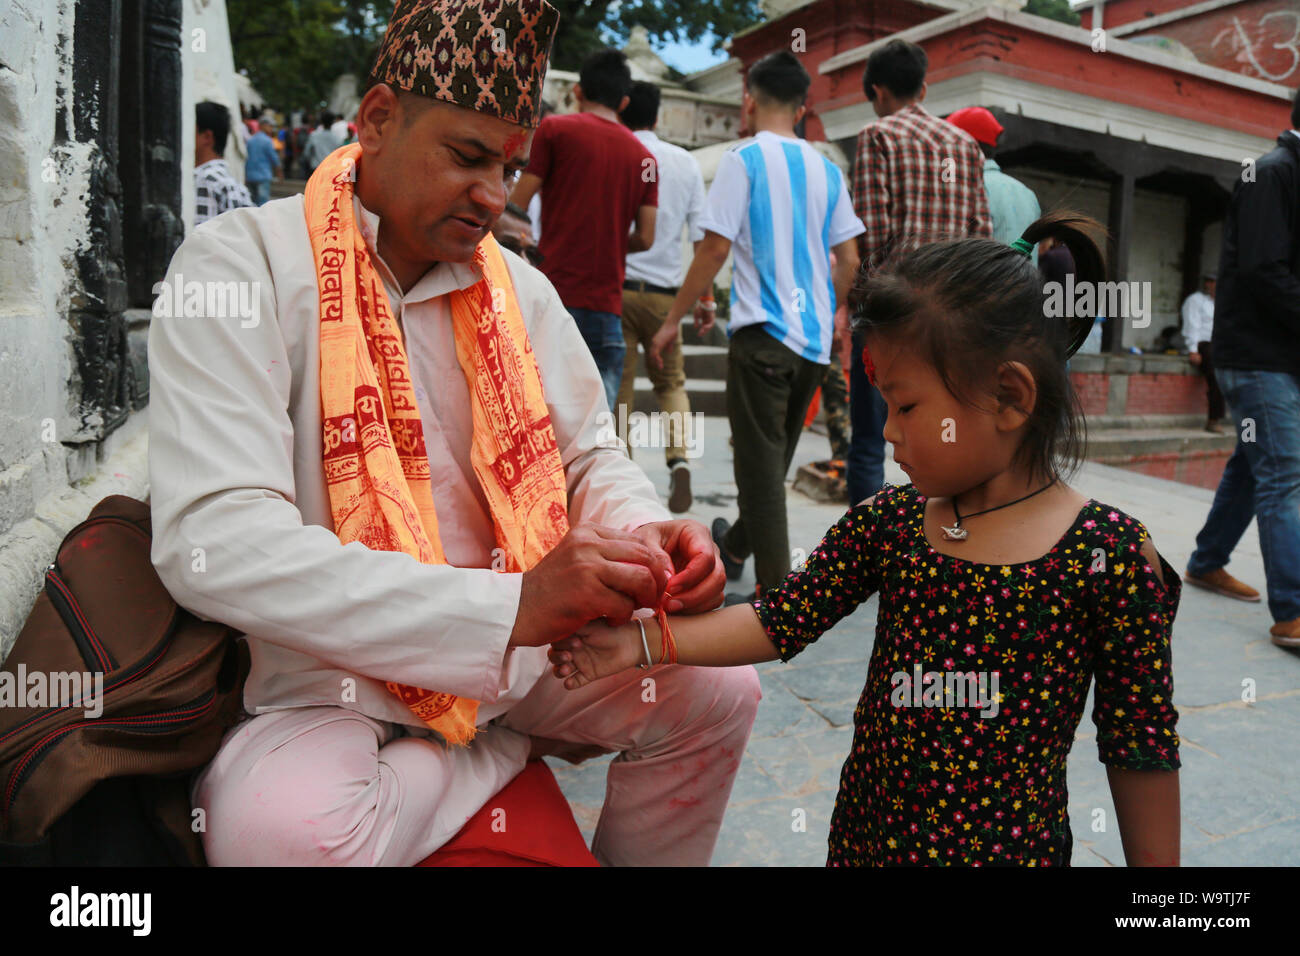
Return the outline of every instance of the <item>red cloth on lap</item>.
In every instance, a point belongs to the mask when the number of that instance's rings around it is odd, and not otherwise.
[[[548,766],[538,759],[528,763],[520,774],[485,804],[448,843],[417,865],[427,867],[476,866],[566,866],[593,867],[599,865],[585,843],[569,806]]]

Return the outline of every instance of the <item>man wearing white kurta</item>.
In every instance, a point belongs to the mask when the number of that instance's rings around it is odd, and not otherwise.
[[[426,444],[445,565],[422,564],[407,554],[342,543],[335,534],[322,460],[319,297],[302,196],[234,212],[200,227],[177,251],[164,284],[173,305],[156,309],[150,336],[153,563],[180,605],[246,632],[253,662],[244,697],[250,718],[235,727],[195,786],[194,801],[206,814],[205,848],[211,864],[413,864],[435,851],[538,753],[577,758],[616,750],[593,851],[604,864],[702,864],[708,862],[760,695],[753,668],[723,670],[659,667],[570,692],[547,672],[546,645],[595,617],[622,617],[655,601],[653,569],[672,562],[666,609],[703,610],[720,604],[723,575],[707,531],[695,521],[669,521],[652,485],[621,450],[596,444],[606,403],[599,374],[572,320],[541,272],[503,251],[540,374],[566,478],[571,531],[538,565],[524,573],[499,573],[491,515],[470,463],[471,401],[454,343],[448,294],[480,281],[471,254],[505,204],[509,177],[526,163],[532,126],[479,106],[474,110],[394,89],[382,75],[363,100],[357,120],[360,147],[353,212],[403,335]],[[478,700],[478,734],[466,748],[448,746],[385,687],[390,681]],[[221,310],[186,298],[237,289]],[[402,0],[390,23],[427,5],[426,0]],[[548,36],[531,80],[540,92]]]

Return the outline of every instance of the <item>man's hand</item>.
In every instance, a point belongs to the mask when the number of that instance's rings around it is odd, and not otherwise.
[[[542,646],[568,636],[591,621],[603,618],[610,624],[627,623],[636,609],[657,607],[675,567],[671,552],[657,543],[657,537],[639,533],[628,533],[595,525],[575,527],[538,564],[523,574],[519,608],[509,646]]]
[[[693,614],[714,609],[722,603],[726,577],[718,551],[707,528],[698,521],[684,519],[646,524],[632,532],[650,547],[660,549],[670,556],[674,572],[666,585],[668,595],[663,608],[669,613]]]
[[[711,308],[707,307],[701,302],[697,302],[693,314],[696,334],[702,336],[710,330],[715,323],[717,309],[715,303]]]
[[[653,338],[650,346],[647,351],[648,360],[658,369],[663,369],[663,353],[668,351],[677,346],[679,327],[678,323],[665,323]]]
[[[1194,366],[1200,366],[1202,363],[1202,356],[1199,352],[1193,351],[1188,354],[1189,362]]]

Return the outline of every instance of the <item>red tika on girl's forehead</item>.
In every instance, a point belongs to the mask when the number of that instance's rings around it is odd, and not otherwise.
[[[876,386],[876,376],[875,367],[868,348],[865,344],[862,350],[862,359],[866,374],[871,384]]]

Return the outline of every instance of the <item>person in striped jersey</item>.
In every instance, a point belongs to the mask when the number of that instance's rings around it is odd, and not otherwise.
[[[712,529],[730,580],[739,579],[746,559],[753,554],[758,593],[778,583],[791,569],[784,484],[808,406],[830,360],[836,304],[845,298],[859,264],[856,238],[865,228],[854,212],[841,170],[794,132],[803,115],[811,77],[791,52],[781,51],[763,58],[749,70],[742,108],[746,127],[755,134],[732,147],[720,160],[700,224],[705,233],[686,278],[651,349],[652,363],[675,341],[680,322],[708,290],[729,253],[733,254],[727,393],[740,515],[734,525],[719,517]]]

